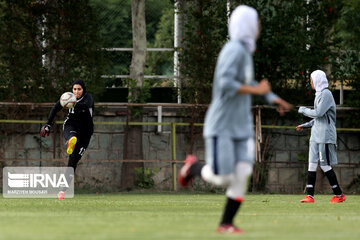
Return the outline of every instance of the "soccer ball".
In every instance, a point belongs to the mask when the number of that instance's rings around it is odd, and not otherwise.
[[[69,108],[69,109],[74,107],[76,103],[77,100],[75,95],[72,93],[70,92],[66,92],[62,94],[60,98],[60,103],[62,107]]]

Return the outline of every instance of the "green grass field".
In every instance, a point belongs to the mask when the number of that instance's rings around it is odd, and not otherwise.
[[[220,235],[215,232],[222,211],[224,200],[224,195],[216,194],[174,194],[124,193],[122,194],[90,195],[77,195],[72,199],[61,201],[54,199],[8,199],[0,198],[0,239],[10,240],[15,239],[58,239],[74,239],[78,240],[85,239],[155,239],[159,240],[182,239],[283,239],[291,240],[298,239],[345,239],[360,239],[360,196],[349,195],[346,202],[338,204],[329,204],[331,195],[317,195],[315,204],[299,204],[302,195],[248,195],[235,221],[236,224],[247,232],[242,235]]]

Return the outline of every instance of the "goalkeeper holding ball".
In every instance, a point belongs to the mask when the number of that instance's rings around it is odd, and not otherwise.
[[[94,127],[93,121],[94,103],[92,95],[86,91],[85,83],[81,80],[75,80],[72,85],[72,91],[75,95],[77,100],[75,106],[69,109],[68,115],[63,124],[63,135],[67,143],[67,153],[69,154],[68,167],[72,167],[75,171],[78,163],[89,144],[91,136],[92,136]],[[42,128],[40,134],[41,137],[45,137],[49,135],[50,129],[56,114],[58,112],[63,108],[61,105],[59,100],[53,107],[49,115],[47,123]],[[64,191],[59,192],[59,200],[65,199],[65,188]],[[74,176],[70,175],[67,180],[70,183]]]
[[[255,146],[251,102],[251,95],[264,95],[267,101],[279,105],[278,110],[282,113],[290,110],[292,106],[288,103],[270,91],[270,84],[265,78],[258,84],[254,79],[253,54],[256,48],[256,41],[260,31],[258,15],[256,9],[242,5],[235,9],[231,15],[229,25],[229,33],[230,39],[222,49],[219,55],[215,71],[211,104],[206,114],[203,134],[205,142],[205,150],[206,166],[199,162],[194,155],[189,155],[179,174],[179,181],[182,186],[187,186],[194,177],[200,176],[206,181],[218,185],[227,186],[226,194],[227,200],[217,232],[221,233],[242,234],[242,230],[233,225],[233,220],[243,200],[247,187],[247,180],[252,173],[255,156]]]
[[[300,131],[305,128],[311,128],[311,134],[309,146],[309,160],[307,186],[306,187],[307,195],[300,202],[307,203],[311,203],[315,202],[314,197],[314,191],[316,179],[316,171],[319,161],[321,168],[324,172],[332,188],[334,195],[331,200],[330,203],[337,203],[345,201],[346,197],[342,192],[338,183],[336,175],[331,166],[337,164],[336,145],[337,134],[336,133],[336,105],[332,94],[328,88],[328,82],[325,73],[319,69],[311,73],[310,81],[312,88],[316,90],[314,105],[314,109],[310,109],[305,107],[300,107],[298,112],[308,117],[313,118],[311,121],[297,126],[297,131]]]

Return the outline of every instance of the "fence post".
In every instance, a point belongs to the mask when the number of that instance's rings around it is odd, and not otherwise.
[[[57,158],[56,157],[56,146],[57,130],[57,126],[56,121],[54,125],[53,123],[53,126],[54,130],[52,138],[53,142],[53,159]]]
[[[261,153],[262,133],[261,114],[261,108],[260,106],[256,106],[254,110],[255,112],[255,166],[253,172],[253,180],[252,191],[256,190],[260,178],[260,174],[261,168],[260,170],[261,157]]]
[[[172,147],[172,160],[175,161],[176,159],[176,123],[171,123],[171,127]],[[175,192],[177,189],[177,175],[176,162],[172,162],[171,165],[172,165],[173,183],[173,188]]]
[[[159,123],[162,123],[162,106],[157,106],[158,120]],[[157,128],[157,132],[160,133],[162,132],[162,125],[158,125]]]

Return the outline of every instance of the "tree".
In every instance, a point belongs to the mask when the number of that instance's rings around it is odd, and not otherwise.
[[[330,11],[328,5],[333,0],[317,1],[279,1],[269,0],[257,1],[251,0],[239,2],[248,4],[258,10],[259,16],[261,20],[261,33],[256,52],[254,56],[256,78],[259,79],[266,77],[270,80],[274,91],[294,104],[312,104],[312,97],[309,93],[310,88],[309,83],[310,73],[317,69],[327,69],[334,59],[334,55],[332,51],[333,41],[333,27],[335,15]],[[328,76],[332,80],[332,75]]]
[[[360,96],[359,92],[360,88],[360,73],[358,69],[360,68],[360,41],[359,43],[360,35],[360,30],[357,26],[360,19],[359,13],[360,9],[360,2],[356,0],[342,0],[335,10],[339,15],[334,29],[337,44],[335,48],[337,55],[337,60],[334,64],[334,70],[336,77],[340,79],[353,88],[347,99],[345,101],[346,105],[360,107]],[[353,116],[357,120],[359,116]]]
[[[105,44],[101,47],[108,48],[132,48],[132,30],[131,26],[132,22],[130,13],[131,9],[131,0],[90,0],[91,5],[96,11],[99,19],[101,36]],[[173,5],[170,0],[146,0],[146,36],[148,43],[148,47],[152,47],[155,42],[156,44],[155,38],[158,28],[158,24],[164,10],[173,8]],[[129,75],[132,55],[131,51],[106,51],[106,58],[110,61],[111,65],[105,70],[103,74],[110,75]],[[124,87],[127,82],[123,80],[106,78],[104,80],[107,87]],[[150,53],[154,55],[159,53]]]
[[[185,102],[198,104],[209,103],[211,98],[211,91],[213,75],[217,57],[220,50],[226,39],[227,27],[226,2],[219,0],[212,1],[202,0],[188,0],[185,4],[181,4],[181,11],[184,17],[184,37],[181,43],[182,47],[180,55],[181,73],[185,81],[180,85],[185,86],[183,94]]]
[[[336,59],[332,50],[333,44],[333,28],[337,15],[329,9],[334,0],[292,1],[260,0],[233,0],[231,10],[241,3],[254,7],[258,11],[262,27],[260,38],[257,44],[257,49],[254,55],[255,73],[257,80],[268,77],[275,92],[287,96],[292,103],[311,104],[313,98],[306,93],[310,90],[308,86],[309,73],[316,69],[326,69]],[[182,56],[181,54],[182,72],[186,80],[185,96],[190,103],[210,103],[212,78],[217,57],[223,44],[227,41],[227,15],[226,2],[220,1],[191,0],[186,2],[186,9],[183,10],[186,20]]]
[[[164,9],[163,14],[157,26],[157,30],[155,34],[155,38],[153,42],[148,43],[148,47],[159,48],[173,48],[174,44],[174,11],[173,7],[168,9]],[[145,71],[147,75],[173,75],[174,66],[173,61],[174,52],[148,52],[147,56],[146,65],[146,69]],[[163,81],[155,80],[149,80],[149,85],[155,87],[163,85]],[[166,81],[170,81],[170,86],[173,86],[173,79]]]
[[[102,82],[100,76],[103,70],[104,63],[100,49],[101,43],[98,32],[98,23],[95,15],[87,0],[82,0],[73,2],[52,0],[44,1],[0,1],[0,31],[2,35],[0,39],[0,84],[2,90],[7,89],[0,96],[1,100],[14,101],[56,101],[63,91],[68,91],[73,81],[81,77],[86,83],[89,90],[96,96],[102,89]]]
[[[144,82],[144,74],[146,54],[146,35],[145,12],[146,0],[132,0],[132,21],[133,45],[132,60],[130,70],[130,75],[129,102],[138,102],[137,100],[141,98]],[[125,147],[124,159],[143,159],[142,138],[142,126],[127,126],[128,136]],[[122,167],[122,188],[130,188],[134,185],[135,175],[135,169],[142,166],[142,163],[125,162]],[[127,115],[131,122],[141,122],[142,118],[141,109],[137,108],[131,108],[130,115]]]

